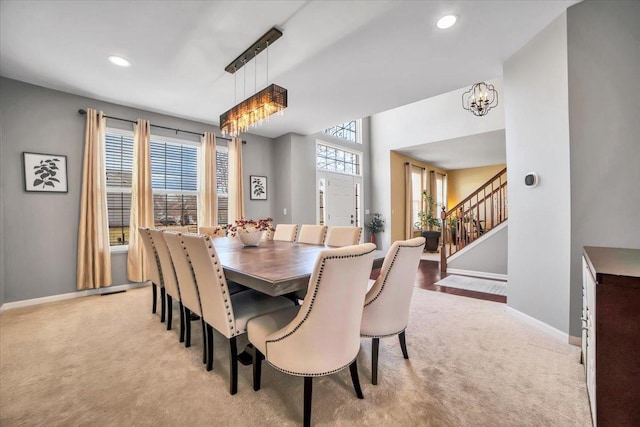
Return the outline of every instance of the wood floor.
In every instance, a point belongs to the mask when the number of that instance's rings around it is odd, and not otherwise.
[[[422,260],[419,265],[415,286],[424,289],[439,292],[479,299],[503,303],[506,303],[506,296],[491,294],[436,285],[435,283],[444,278],[447,274],[441,274],[438,262],[432,261]],[[379,274],[379,269],[372,271],[371,279],[375,279]]]

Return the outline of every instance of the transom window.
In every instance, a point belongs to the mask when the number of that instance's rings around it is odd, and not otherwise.
[[[355,120],[348,122],[325,129],[324,133],[339,138],[356,143],[361,143],[361,140],[358,135],[359,121]]]
[[[335,172],[344,173],[354,175],[360,175],[360,154],[344,150],[334,147],[322,144],[317,144],[317,167],[320,169]]]

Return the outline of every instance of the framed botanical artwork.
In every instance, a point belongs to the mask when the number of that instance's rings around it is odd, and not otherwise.
[[[24,179],[25,191],[30,192],[68,193],[67,168],[67,156],[61,155],[23,152]]]
[[[250,178],[250,200],[267,200],[267,176],[255,176],[251,175]]]

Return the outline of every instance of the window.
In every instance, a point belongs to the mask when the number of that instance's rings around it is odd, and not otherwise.
[[[188,226],[190,232],[197,232],[198,182],[198,164],[199,150],[197,146],[165,141],[156,139],[152,136],[150,144],[151,169],[153,194],[154,216],[155,226]]]
[[[360,156],[359,154],[343,150],[333,147],[321,144],[317,144],[317,168],[333,172],[338,172],[353,175],[360,175]]]
[[[150,144],[151,166],[155,226],[188,226],[190,231],[197,232],[199,186],[198,181],[198,170],[200,166],[199,146],[195,143],[168,140],[152,136]],[[107,184],[107,204],[109,227],[110,246],[127,245],[129,241],[129,224],[131,201],[131,185],[133,165],[133,137],[131,132],[108,129],[106,137],[106,152],[105,165]],[[228,208],[228,156],[226,147],[218,147],[216,159],[218,203],[218,216],[219,224],[227,224]]]
[[[360,120],[354,120],[349,122],[345,123],[326,129],[325,129],[324,133],[349,141],[356,143],[362,143],[359,133],[360,124]]]

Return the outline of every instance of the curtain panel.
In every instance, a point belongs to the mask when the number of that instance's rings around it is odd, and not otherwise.
[[[218,222],[217,189],[216,138],[214,134],[209,132],[205,132],[204,136],[201,137],[202,157],[202,170],[200,176],[200,206],[198,223],[200,227],[204,226],[207,227],[216,226]]]
[[[244,206],[243,176],[242,159],[242,140],[236,137],[231,140],[228,145],[229,178],[228,223],[232,224],[235,220],[244,218],[245,213]]]
[[[106,195],[105,146],[106,120],[102,113],[87,107],[87,114],[83,163],[80,215],[78,234],[77,272],[77,289],[98,288],[112,285],[110,250],[109,243]]]
[[[150,152],[150,123],[145,120],[139,119],[134,125],[133,165],[131,191],[131,201],[129,235],[129,245],[127,263],[127,276],[130,281],[141,282],[148,280],[148,267],[145,263],[144,249],[137,227],[154,227],[153,199],[152,190]]]

